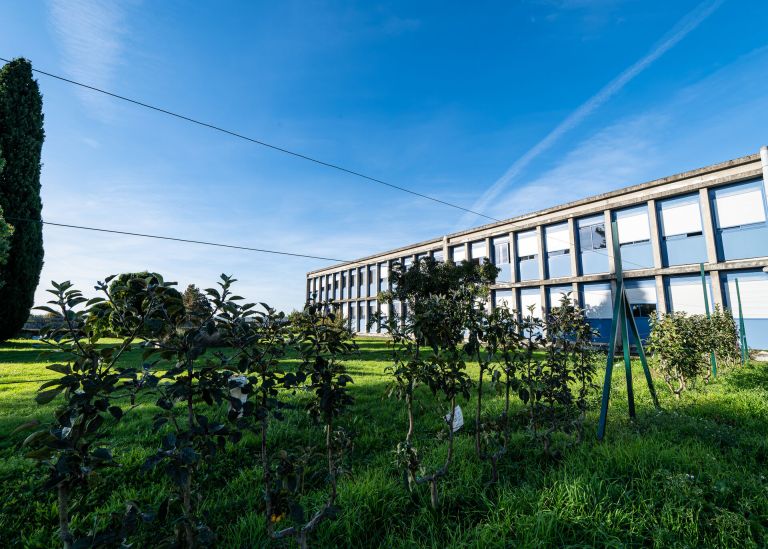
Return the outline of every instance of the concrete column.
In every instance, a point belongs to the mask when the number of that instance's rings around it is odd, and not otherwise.
[[[712,289],[712,294],[713,302],[711,306],[713,310],[715,305],[719,305],[722,310],[724,308],[724,304],[722,283],[720,275],[720,271],[716,270],[706,272],[710,277],[710,281]]]
[[[538,263],[539,279],[544,281],[547,277],[546,274],[546,261],[545,254],[546,252],[544,238],[544,232],[543,227],[540,225],[536,227],[536,236],[539,250],[538,259]]]
[[[716,242],[715,235],[715,224],[710,205],[709,194],[708,189],[704,188],[699,190],[699,202],[702,216],[703,230],[706,244],[708,263],[718,263]]]
[[[606,238],[606,251],[608,255],[608,272],[612,274],[616,272],[613,254],[613,238],[611,222],[612,222],[612,213],[610,209],[604,211],[604,219]]]
[[[570,256],[571,276],[579,276],[579,268],[578,270],[579,259],[578,252],[579,248],[576,235],[576,226],[574,218],[568,218],[568,227],[570,246]]]
[[[655,275],[655,284],[657,296],[657,312],[664,313],[668,312],[666,301],[666,297],[663,280],[663,276],[659,275]]]
[[[471,260],[471,247],[470,242],[465,242],[464,245],[464,250],[465,260]]]
[[[576,281],[571,284],[572,288],[572,300],[574,304],[578,307],[583,307],[583,304],[581,302],[580,298],[579,285]]]
[[[449,255],[448,242],[447,236],[443,236],[442,247],[444,260],[446,263],[449,259]]]
[[[542,285],[540,288],[540,298],[542,314],[542,318],[545,318],[547,313],[549,310],[549,305],[547,301],[547,295],[546,286]]]
[[[661,238],[655,200],[648,200],[647,205],[648,214],[650,229],[650,238],[652,249],[654,268],[658,269],[662,268]]]
[[[517,266],[517,259],[516,238],[514,232],[509,232],[509,246],[510,268],[511,273],[510,278],[511,282],[514,283],[518,281]],[[515,301],[517,304],[516,293],[515,295]]]
[[[486,259],[490,262],[492,258],[491,243],[491,238],[486,236],[485,240],[486,254]]]

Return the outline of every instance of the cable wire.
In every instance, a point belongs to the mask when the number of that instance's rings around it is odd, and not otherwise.
[[[358,177],[450,207],[494,221],[502,221],[491,216],[403,187],[330,162],[325,161],[279,146],[209,123],[131,98],[48,72],[39,69],[31,68],[34,72],[87,89],[146,108],[195,124],[280,152],[286,154]],[[8,63],[8,59],[0,57],[0,61]]]
[[[173,237],[108,229],[68,224],[46,221],[12,217],[6,217],[6,220],[36,223],[60,227],[131,236],[187,243],[219,247],[288,256],[298,257],[345,263],[350,261],[347,260],[297,253],[234,245]]]

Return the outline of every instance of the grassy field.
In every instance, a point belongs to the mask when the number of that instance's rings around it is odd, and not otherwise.
[[[439,514],[430,509],[427,487],[412,495],[406,492],[393,465],[393,448],[404,436],[407,421],[401,403],[385,398],[387,351],[383,340],[360,339],[360,354],[348,362],[356,403],[343,424],[355,435],[355,448],[350,460],[351,475],[341,480],[339,502],[342,512],[336,520],[324,523],[310,540],[313,547],[453,547],[586,546],[733,547],[766,546],[768,540],[768,364],[756,364],[726,372],[710,385],[694,388],[677,403],[659,380],[657,386],[664,411],[653,410],[639,365],[634,369],[638,419],[628,422],[622,368],[616,368],[606,441],[596,442],[597,394],[588,421],[586,442],[568,449],[554,462],[528,441],[522,426],[501,466],[501,482],[488,488],[489,467],[475,458],[469,424],[459,433],[455,464],[442,488],[442,508]],[[42,472],[22,456],[23,433],[10,434],[16,426],[35,417],[45,422],[55,405],[37,406],[32,399],[40,382],[53,376],[39,357],[40,345],[27,339],[0,345],[0,547],[56,547],[56,507],[50,494],[40,491]],[[115,426],[114,454],[122,466],[94,478],[84,503],[90,514],[74,516],[74,528],[81,532],[121,510],[128,499],[150,507],[162,500],[167,487],[160,473],[142,473],[141,463],[157,446],[159,436],[149,430],[154,406],[148,399]],[[256,438],[246,438],[226,453],[207,477],[203,506],[221,547],[265,547]],[[423,389],[418,395],[417,444],[428,465],[443,460],[445,445],[434,442],[444,409]],[[271,443],[285,447],[321,445],[320,434],[298,410],[272,431]],[[134,546],[149,547],[159,536],[146,526]],[[324,493],[310,489],[305,501],[320,503]],[[501,399],[489,398],[489,414],[500,410]],[[460,402],[470,424],[473,403]],[[223,477],[228,481],[223,488],[213,488]],[[136,351],[125,359],[139,361]]]

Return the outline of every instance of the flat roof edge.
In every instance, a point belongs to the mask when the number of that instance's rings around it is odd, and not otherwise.
[[[596,201],[609,199],[624,194],[651,188],[679,181],[738,166],[761,161],[760,152],[713,164],[630,186],[584,198],[510,218],[474,227],[435,238],[376,253],[351,261],[338,263],[322,268],[306,272],[306,276],[340,268],[349,265],[367,262],[378,257],[395,253],[418,247],[441,243],[445,237],[449,239],[458,237],[533,218],[554,213],[563,210],[576,207]]]

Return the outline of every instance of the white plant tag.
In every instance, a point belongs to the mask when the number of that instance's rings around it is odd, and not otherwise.
[[[464,425],[463,414],[461,408],[457,405],[454,410],[453,428],[453,432],[457,431]],[[444,416],[446,423],[450,421],[450,413]]]

